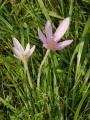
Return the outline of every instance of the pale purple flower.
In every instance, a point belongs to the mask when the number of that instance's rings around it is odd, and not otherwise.
[[[27,61],[28,59],[34,51],[35,49],[35,45],[33,45],[33,46],[30,50],[30,44],[28,43],[25,50],[23,48],[19,41],[15,38],[13,38],[13,43],[14,45],[13,50],[16,57],[21,60],[24,61],[24,60]]]
[[[70,18],[68,17],[65,19],[64,19],[57,29],[55,33],[52,32],[52,27],[50,21],[47,21],[46,25],[45,26],[45,33],[47,34],[44,35],[38,26],[38,33],[39,37],[43,43],[43,46],[48,49],[53,50],[61,50],[72,43],[74,41],[72,40],[68,40],[60,42],[58,42],[62,37],[65,33],[69,26],[70,22]]]

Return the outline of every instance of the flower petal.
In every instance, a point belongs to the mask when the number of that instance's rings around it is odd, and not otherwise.
[[[74,41],[72,40],[68,40],[58,43],[57,48],[56,46],[56,50],[61,50],[69,45]]]
[[[13,38],[13,42],[14,46],[20,53],[24,52],[24,50],[19,41],[15,38]]]
[[[30,49],[29,50],[26,55],[27,55],[27,60],[29,58],[34,51],[35,49],[35,45],[32,45],[34,46]]]
[[[52,27],[50,21],[47,21],[46,24],[45,28],[46,34],[47,39],[50,39],[52,36]]]
[[[54,34],[54,39],[55,41],[59,41],[61,38],[65,33],[69,26],[70,20],[70,18],[68,16],[67,18],[62,21],[62,22],[59,26]]]
[[[21,60],[22,54],[14,47],[13,46],[13,51],[16,57]]]
[[[26,54],[30,49],[30,44],[28,43],[26,47],[25,52]]]
[[[42,42],[45,43],[46,43],[46,38],[38,26],[38,35]]]

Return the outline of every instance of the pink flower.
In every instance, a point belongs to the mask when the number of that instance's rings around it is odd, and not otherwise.
[[[69,26],[70,20],[70,18],[68,17],[65,19],[64,19],[57,29],[55,33],[53,35],[52,28],[50,21],[47,21],[46,26],[45,24],[45,29],[46,35],[44,35],[40,29],[39,27],[38,29],[38,33],[39,37],[43,43],[43,46],[48,49],[53,50],[61,50],[72,43],[74,41],[72,40],[67,40],[62,42],[58,42],[62,37],[65,33]]]
[[[27,61],[28,59],[34,51],[35,49],[35,45],[33,45],[33,46],[30,50],[30,47],[29,42],[27,45],[25,51],[22,46],[16,38],[13,38],[13,43],[14,45],[13,50],[16,57],[21,60],[24,61],[24,60]]]

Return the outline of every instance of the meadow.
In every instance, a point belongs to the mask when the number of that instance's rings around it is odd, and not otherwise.
[[[90,0],[0,0],[0,120],[90,120]],[[61,41],[70,40],[74,41],[69,45],[63,49],[56,50],[55,43],[47,44],[44,44],[45,40],[41,40],[39,35],[40,31],[38,33],[38,26],[45,35],[45,26],[47,21],[51,21],[50,22],[52,26],[53,32],[56,31],[60,23],[68,17],[70,18],[70,24],[65,34],[62,36]],[[26,53],[24,57],[25,61],[21,59],[21,52],[18,56],[18,59],[15,55],[15,51],[13,51],[13,47],[21,47],[20,43],[24,49],[29,42],[32,54],[29,58]],[[65,30],[67,25],[63,25],[62,29]],[[49,34],[51,30],[47,30],[47,34]],[[13,39],[17,38],[18,42],[13,40]],[[26,57],[28,57],[28,61],[26,61]],[[32,47],[35,45],[35,48]],[[58,35],[55,36],[58,37]]]

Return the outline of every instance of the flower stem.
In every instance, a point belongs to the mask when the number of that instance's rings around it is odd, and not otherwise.
[[[24,68],[27,75],[29,84],[32,89],[33,87],[33,86],[30,75],[28,67],[27,61],[23,61],[24,65]]]
[[[43,59],[39,68],[38,76],[37,81],[37,86],[38,90],[40,86],[40,79],[42,67],[44,63],[47,58],[48,54],[49,54],[50,50],[47,50],[47,51]]]

